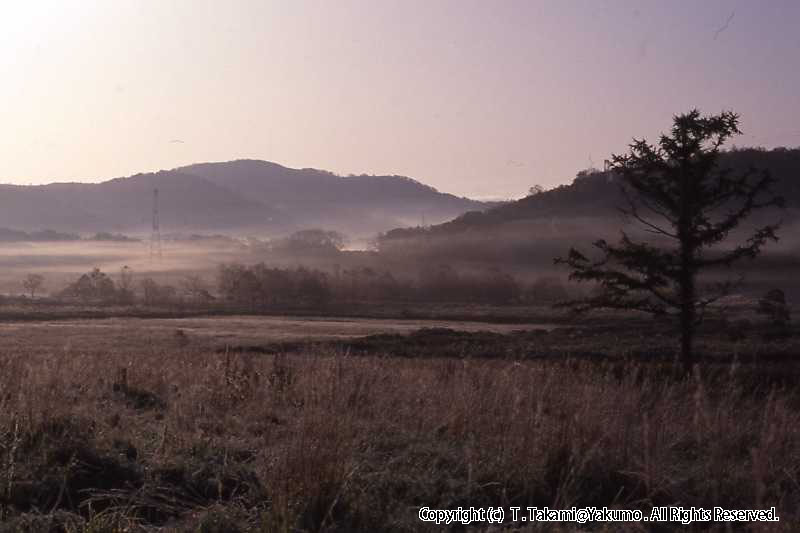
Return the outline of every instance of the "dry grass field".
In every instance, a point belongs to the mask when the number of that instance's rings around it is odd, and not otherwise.
[[[111,350],[131,341],[156,343],[168,347],[178,331],[182,331],[184,341],[203,346],[224,347],[226,343],[234,344],[263,343],[282,341],[345,339],[375,334],[407,334],[422,328],[449,328],[467,332],[486,331],[496,333],[510,333],[523,327],[518,324],[511,324],[441,320],[367,319],[323,317],[255,316],[241,316],[139,319],[121,317],[104,319],[62,320],[34,320],[0,323],[0,334],[10,341],[26,346],[51,347],[60,343],[64,347],[78,346],[106,350]],[[525,329],[551,329],[558,326],[548,324],[524,325]]]
[[[412,332],[423,322],[291,320],[237,317],[175,320],[120,319],[3,325],[0,371],[0,531],[431,531],[441,529],[418,521],[417,509],[495,506],[605,506],[644,510],[663,505],[738,508],[777,508],[780,523],[744,526],[755,531],[794,531],[800,516],[800,397],[795,363],[786,359],[798,351],[797,340],[705,338],[704,349],[738,354],[737,363],[713,364],[687,380],[673,377],[670,359],[648,360],[670,344],[664,331],[561,329],[521,332],[519,326],[436,323],[439,328]],[[580,526],[592,531],[672,531],[677,524],[649,525],[630,523]],[[553,531],[548,528],[506,521],[506,529]],[[561,524],[562,531],[578,531],[577,525]],[[728,531],[718,523],[709,530]]]

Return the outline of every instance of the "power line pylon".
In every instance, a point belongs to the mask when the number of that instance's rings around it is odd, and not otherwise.
[[[151,262],[155,258],[160,261],[162,258],[162,252],[160,231],[159,222],[158,199],[158,189],[155,187],[153,194],[153,205],[152,226],[152,230],[150,244],[150,258]]]

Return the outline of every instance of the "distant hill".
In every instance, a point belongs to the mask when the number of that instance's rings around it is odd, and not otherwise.
[[[427,228],[399,228],[388,232],[380,238],[381,248],[387,251],[414,251],[446,257],[478,261],[493,259],[528,261],[533,260],[550,261],[576,238],[578,243],[599,238],[616,238],[623,221],[617,207],[626,205],[615,177],[612,173],[593,170],[580,172],[572,183],[536,194],[480,212],[469,212],[445,223]],[[779,232],[782,242],[797,243],[795,231],[800,223],[800,149],[780,149],[767,151],[762,149],[742,149],[726,152],[722,155],[720,166],[740,172],[750,168],[768,170],[777,181],[773,191],[785,198],[787,207],[785,211],[759,212],[758,216],[771,220],[782,219],[784,224]]]
[[[618,218],[617,208],[625,203],[612,173],[597,171],[584,171],[569,185],[562,186],[478,213],[468,213],[434,229],[444,231],[473,230],[477,227],[501,224],[524,219],[610,218]],[[724,153],[719,166],[732,168],[739,173],[749,168],[769,171],[777,182],[773,191],[784,197],[789,209],[800,209],[800,149],[779,149],[773,150],[744,149]]]
[[[489,204],[440,192],[411,178],[400,176],[376,176],[364,175],[341,177],[329,172],[313,169],[290,169],[274,163],[254,160],[239,160],[230,162],[197,164],[177,169],[178,172],[199,176],[217,185],[235,191],[245,197],[270,206],[284,213],[299,225],[335,229],[351,234],[371,234],[398,226],[418,225],[424,220],[431,223],[443,222],[471,210],[488,208]]]
[[[262,161],[243,160],[223,163],[205,163],[172,170],[114,179],[100,183],[56,183],[38,186],[0,185],[0,226],[28,232],[45,228],[67,232],[115,232],[138,233],[150,231],[153,189],[158,187],[161,228],[165,232],[238,232],[277,234],[310,227],[321,227],[351,234],[368,235],[406,224],[416,224],[423,217],[433,222],[440,222],[489,205],[443,193],[409,178],[397,176],[372,176],[340,177],[327,172],[309,169],[297,170]]]
[[[25,230],[47,228],[59,231],[84,232],[112,231],[117,232],[146,232],[151,225],[153,189],[158,187],[161,225],[166,229],[231,229],[264,225],[278,216],[277,212],[201,178],[172,171],[164,171],[150,174],[141,174],[127,178],[120,178],[96,184],[76,183],[56,183],[38,186],[0,185],[0,226]]]

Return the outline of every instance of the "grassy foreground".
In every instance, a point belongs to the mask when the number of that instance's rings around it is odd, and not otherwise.
[[[0,355],[0,531],[433,531],[439,528],[418,522],[417,509],[495,506],[609,506],[644,509],[667,505],[745,509],[777,507],[780,523],[745,526],[758,531],[794,531],[800,517],[800,391],[791,384],[761,384],[756,366],[735,364],[687,379],[673,379],[662,365],[573,357],[545,359],[403,357],[382,355],[378,349],[361,355],[329,345],[310,345],[288,354],[227,351],[186,340],[179,331],[168,343],[143,343],[134,331],[111,351],[60,347],[56,337],[51,348],[15,346]],[[594,524],[583,529],[610,531],[673,531],[677,525]],[[506,523],[527,531],[553,531],[553,524],[543,527]],[[566,523],[562,531],[578,530]]]

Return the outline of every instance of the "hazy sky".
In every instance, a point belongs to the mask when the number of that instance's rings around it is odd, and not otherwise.
[[[569,182],[580,169],[601,163],[612,152],[622,152],[633,135],[651,137],[668,127],[672,115],[695,106],[708,113],[730,108],[741,113],[745,134],[737,145],[800,146],[800,1],[673,1],[649,2],[365,0],[75,1],[0,0],[0,181],[18,183],[98,180],[204,161],[259,158],[294,167],[317,167],[341,173],[406,174],[447,192],[480,197],[517,197],[535,183],[552,186]]]

